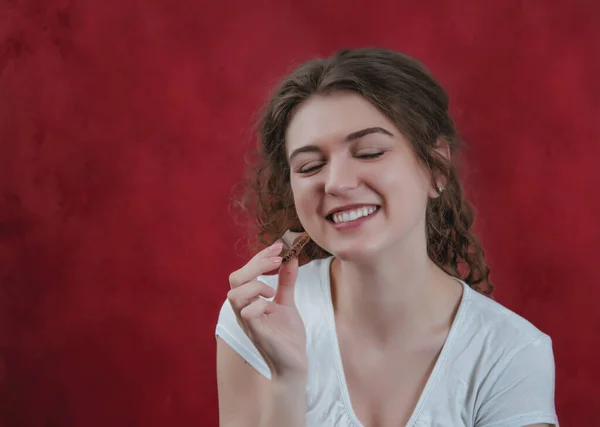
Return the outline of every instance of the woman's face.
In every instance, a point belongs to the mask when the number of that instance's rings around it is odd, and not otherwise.
[[[290,164],[291,186],[298,216],[304,228],[317,244],[340,259],[357,261],[371,258],[398,245],[425,243],[425,216],[428,197],[437,197],[437,192],[430,184],[429,173],[418,161],[409,143],[390,120],[365,99],[354,93],[336,93],[328,96],[313,96],[303,103],[294,114],[286,133],[286,152]]]

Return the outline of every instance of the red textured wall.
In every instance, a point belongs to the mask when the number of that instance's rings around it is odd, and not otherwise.
[[[252,120],[274,81],[299,61],[343,47],[378,45],[400,50],[423,59],[452,95],[454,118],[471,148],[465,154],[470,167],[465,175],[467,188],[480,213],[478,225],[498,287],[497,300],[523,315],[553,337],[557,366],[557,406],[563,426],[594,425],[597,421],[600,338],[599,296],[600,144],[600,3],[594,0],[450,1],[324,2],[218,2],[154,0],[87,1],[83,0],[4,0],[0,12],[0,426],[217,426],[214,325],[228,287],[227,276],[244,261],[233,249],[241,234],[226,214],[232,186],[242,175],[244,147],[250,142]]]

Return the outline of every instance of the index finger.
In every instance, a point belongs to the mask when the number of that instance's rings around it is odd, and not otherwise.
[[[281,265],[282,258],[277,256],[281,251],[283,246],[281,242],[277,242],[259,252],[247,263],[244,266],[230,274],[229,281],[231,289],[234,289],[244,284],[255,279],[259,275],[272,271]]]

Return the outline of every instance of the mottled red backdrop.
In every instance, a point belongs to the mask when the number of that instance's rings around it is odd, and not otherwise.
[[[480,213],[478,225],[498,287],[497,299],[553,336],[557,366],[557,406],[563,426],[595,425],[598,419],[600,330],[599,300],[600,190],[600,3],[594,0],[412,1],[274,1],[106,0],[3,0],[0,13],[0,426],[217,426],[214,325],[228,287],[227,274],[245,261],[233,248],[242,234],[227,214],[232,185],[242,176],[244,148],[251,142],[251,127],[259,107],[276,79],[300,61],[344,47],[378,45],[400,50],[422,59],[451,93],[454,117],[468,143],[466,187]]]

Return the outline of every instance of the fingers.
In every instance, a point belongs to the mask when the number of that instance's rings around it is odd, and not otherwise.
[[[248,282],[253,280],[260,275],[272,271],[280,266],[282,261],[282,258],[278,256],[281,251],[283,246],[281,242],[277,242],[269,247],[264,249],[254,256],[248,263],[238,270],[230,274],[229,281],[231,289],[235,289]]]
[[[247,321],[259,318],[263,314],[264,314],[268,307],[271,302],[267,300],[258,298],[250,304],[243,308],[240,313],[241,318]]]
[[[295,290],[295,284],[298,272],[298,258],[293,258],[282,265],[279,271],[278,284],[277,290],[274,301],[280,304],[291,306],[295,305],[295,300],[294,296]]]
[[[259,296],[266,298],[272,298],[275,294],[275,290],[262,282],[256,280],[247,283],[239,287],[229,291],[227,297],[235,313],[240,315],[242,311],[252,303],[260,300]]]

